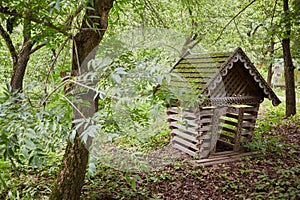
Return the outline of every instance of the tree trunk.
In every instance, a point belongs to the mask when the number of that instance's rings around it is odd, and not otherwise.
[[[95,57],[96,49],[102,39],[105,31],[108,25],[108,14],[113,5],[114,0],[93,0],[93,4],[86,5],[95,9],[87,9],[86,13],[82,22],[81,28],[75,37],[73,43],[73,48],[72,69],[73,75],[80,75],[87,71],[87,62]],[[56,184],[50,196],[50,200],[80,200],[81,190],[83,185],[87,167],[89,153],[86,145],[82,143],[80,136],[84,130],[81,126],[77,131],[74,143],[68,142],[61,166],[61,170],[58,176]],[[95,95],[94,91],[89,90],[75,89],[76,96],[81,100],[88,101],[91,105],[81,105],[75,104],[79,110],[73,110],[73,115],[74,119],[79,119],[84,117],[88,118],[92,117],[97,110],[98,106],[97,99],[95,103],[94,97]],[[89,16],[99,16],[100,19],[94,17],[90,18]],[[95,27],[95,29],[88,28],[90,27]],[[92,83],[84,83],[87,84],[94,84]]]
[[[23,87],[23,81],[27,65],[28,61],[29,61],[31,52],[33,45],[31,41],[29,41],[24,44],[22,49],[21,50],[18,55],[18,58],[16,63],[14,63],[13,70],[12,78],[10,83],[13,90],[17,90],[22,91]]]
[[[32,53],[32,49],[34,44],[35,43],[30,40],[30,34],[27,32],[23,37],[24,40],[20,52],[17,52],[9,34],[8,33],[0,24],[0,34],[4,40],[9,50],[12,59],[13,65],[13,71],[11,79],[10,84],[13,90],[15,90],[22,91],[23,87],[23,81],[27,65],[28,62],[30,58],[30,54]],[[26,28],[25,27],[28,23],[24,26],[24,30]]]
[[[271,59],[272,57],[272,62],[269,64],[267,78],[267,82],[269,86],[271,86],[273,74],[273,62],[274,52],[274,48],[275,44],[274,41],[271,41],[270,50],[269,48],[270,54]]]
[[[286,117],[288,117],[292,116],[296,114],[296,105],[295,90],[295,86],[294,71],[295,67],[293,66],[290,48],[290,40],[289,36],[291,35],[291,27],[290,16],[288,16],[289,7],[288,2],[288,0],[283,0],[284,5],[283,6],[286,18],[284,19],[286,20],[285,25],[285,37],[282,41],[283,52],[284,60],[284,74],[285,78],[286,96]]]

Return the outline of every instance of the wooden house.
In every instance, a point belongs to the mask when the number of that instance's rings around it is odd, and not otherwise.
[[[188,96],[190,92],[194,92],[198,99],[192,104],[185,105],[180,98],[173,98],[167,107],[168,120],[171,131],[173,147],[178,149],[188,154],[197,156],[200,158],[208,158],[210,154],[217,152],[230,151],[237,152],[241,150],[241,144],[251,140],[256,121],[260,103],[266,98],[272,101],[273,106],[277,106],[281,102],[240,47],[231,52],[227,53],[189,54],[183,57],[174,67],[171,71],[174,77],[171,81],[169,87],[175,90],[181,90],[181,94]],[[194,99],[188,97],[185,99]]]

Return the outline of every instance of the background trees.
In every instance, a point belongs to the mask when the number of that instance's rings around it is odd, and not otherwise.
[[[85,130],[81,127],[77,129],[74,136],[75,123],[72,126],[72,116],[77,122],[84,117],[91,120],[98,108],[103,109],[107,102],[102,101],[99,107],[97,103],[99,88],[102,83],[84,82],[74,77],[81,75],[88,71],[87,64],[95,55],[94,48],[102,41],[107,41],[125,30],[130,30],[136,28],[157,28],[171,29],[170,34],[177,32],[185,36],[185,40],[177,50],[179,55],[194,46],[204,51],[225,51],[240,45],[254,61],[261,66],[260,70],[265,71],[269,67],[269,82],[271,82],[271,69],[275,58],[285,57],[286,80],[287,116],[294,115],[296,111],[295,96],[293,81],[293,65],[290,58],[299,56],[299,1],[221,1],[207,1],[183,0],[171,1],[164,0],[154,1],[150,0],[128,1],[118,0],[113,4],[113,0],[54,1],[48,0],[38,1],[34,0],[18,1],[1,0],[0,5],[0,40],[1,74],[0,80],[10,84],[11,88],[6,88],[4,84],[0,85],[1,101],[0,111],[1,137],[0,147],[5,158],[13,160],[20,164],[12,162],[16,169],[20,166],[30,165],[34,167],[41,166],[47,162],[46,156],[56,151],[62,152],[65,146],[60,143],[71,137],[74,143],[68,141],[60,172],[51,199],[79,198],[88,162],[88,152],[80,137]],[[127,73],[126,69],[136,65],[132,58],[131,52],[127,52],[119,63],[110,71],[111,75],[106,75],[119,81],[122,73]],[[65,94],[62,88],[71,86],[69,82],[73,83],[73,96]],[[90,104],[82,106],[73,98],[74,96]],[[139,54],[140,58],[152,54],[145,50]],[[96,90],[79,88],[78,84],[84,84]],[[168,57],[164,55],[159,58],[165,61]],[[112,119],[109,124],[117,129]],[[12,90],[23,91],[19,95]],[[123,68],[116,74],[117,67]],[[62,79],[59,74],[68,75]],[[87,93],[84,96],[78,91]],[[71,111],[72,106],[78,108]],[[94,124],[84,123],[88,126]]]

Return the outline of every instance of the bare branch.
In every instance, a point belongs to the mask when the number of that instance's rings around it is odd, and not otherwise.
[[[70,39],[69,36],[63,43],[60,47],[59,50],[56,55],[54,59],[50,65],[46,78],[45,83],[45,87],[47,84],[49,79],[50,73],[51,73],[58,58],[63,49],[67,43]],[[46,92],[46,87],[45,90]]]
[[[242,35],[237,25],[236,20],[232,20],[234,21],[234,24],[239,35],[241,40],[242,40],[243,44],[244,42],[244,40]]]
[[[51,91],[50,94],[47,95],[45,99],[41,102],[41,105],[44,105],[48,100],[54,93],[68,82],[68,80],[64,80],[66,81],[61,82],[58,86]]]
[[[216,40],[215,40],[213,44],[217,44],[215,43],[220,39],[223,34],[223,33],[225,30],[231,23],[233,21],[244,11],[256,1],[257,0],[254,0],[251,2],[241,10],[229,21],[228,22],[223,28],[220,33]]]
[[[69,104],[80,114],[82,118],[86,120],[87,119],[84,115],[71,101],[64,95],[61,96],[66,99]]]
[[[9,34],[5,31],[1,24],[0,25],[0,33],[3,38],[4,39],[7,46],[9,50],[11,57],[13,61],[13,65],[15,66],[16,62],[17,64],[18,58],[17,52],[13,44]]]

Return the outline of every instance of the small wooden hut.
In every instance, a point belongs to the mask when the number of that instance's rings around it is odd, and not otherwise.
[[[196,93],[198,98],[195,102],[193,106],[184,106],[179,98],[173,98],[167,108],[168,120],[171,131],[173,147],[191,155],[195,155],[200,158],[208,158],[211,153],[227,151],[233,151],[237,152],[241,150],[241,143],[250,141],[254,130],[260,103],[266,98],[272,101],[273,106],[277,106],[281,102],[248,58],[241,48],[237,48],[234,52],[226,53],[190,54],[183,57],[174,67],[171,72],[175,75],[170,84],[173,89],[185,91],[185,95],[192,91]]]

